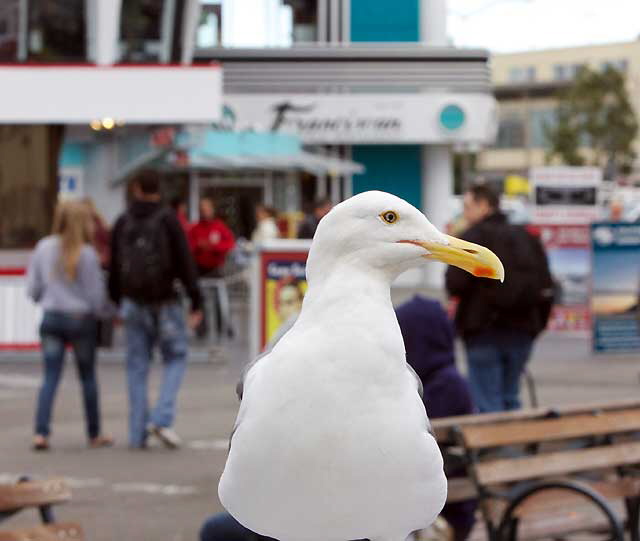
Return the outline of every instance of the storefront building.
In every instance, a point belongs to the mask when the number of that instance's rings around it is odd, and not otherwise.
[[[225,109],[238,130],[266,130],[298,136],[304,144],[332,155],[349,159],[364,167],[364,173],[345,177],[316,178],[315,197],[329,196],[336,202],[353,194],[372,189],[379,189],[397,194],[423,210],[437,227],[443,227],[450,218],[449,202],[453,191],[453,150],[475,151],[492,142],[496,134],[495,103],[491,90],[487,51],[463,50],[448,46],[446,34],[446,2],[442,0],[404,0],[391,5],[383,0],[327,0],[316,2],[316,44],[286,48],[245,48],[195,47],[195,61],[219,61],[225,72],[223,88]],[[428,280],[431,285],[441,284],[442,270],[433,265]]]

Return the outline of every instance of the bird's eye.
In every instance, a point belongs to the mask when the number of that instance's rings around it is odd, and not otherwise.
[[[391,224],[395,223],[398,219],[398,214],[394,211],[389,210],[384,212],[379,216],[386,222],[386,223]]]

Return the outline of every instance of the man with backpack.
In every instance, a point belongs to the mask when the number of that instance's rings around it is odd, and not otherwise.
[[[457,268],[449,267],[446,274],[446,287],[450,295],[459,299],[455,320],[457,329],[463,340],[467,355],[470,384],[474,401],[482,413],[518,409],[521,405],[519,396],[521,375],[529,358],[535,337],[546,327],[553,301],[553,283],[545,252],[540,242],[523,227],[509,224],[507,218],[499,209],[499,197],[486,185],[477,185],[469,188],[464,195],[464,215],[469,227],[462,235],[462,239],[488,247],[501,259],[505,269],[505,279],[503,284],[488,279],[480,280]]]
[[[126,336],[126,358],[129,400],[129,444],[131,448],[145,448],[147,436],[154,435],[170,448],[178,448],[182,442],[171,427],[175,418],[176,398],[186,368],[188,341],[184,311],[175,287],[176,279],[182,283],[191,302],[189,325],[193,328],[202,320],[201,299],[195,267],[184,232],[173,211],[161,204],[159,181],[155,172],[146,170],[138,174],[131,185],[133,200],[127,211],[117,220],[112,233],[112,251],[109,280],[110,298],[119,305]],[[155,343],[161,351],[164,367],[162,383],[155,408],[149,414],[148,401],[148,375]]]

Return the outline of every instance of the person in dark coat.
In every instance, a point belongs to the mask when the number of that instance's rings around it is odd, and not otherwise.
[[[302,239],[312,239],[320,221],[332,208],[332,204],[331,200],[325,198],[319,200],[314,203],[313,210],[311,214],[306,215],[303,221],[299,225],[297,233],[297,238]]]
[[[422,382],[424,390],[423,399],[429,419],[474,413],[475,409],[468,384],[458,371],[455,364],[454,341],[454,330],[449,318],[439,302],[417,295],[396,308],[396,313],[405,344],[407,360]],[[442,514],[455,531],[455,541],[464,541],[468,536],[473,526],[476,500],[445,504]],[[464,471],[447,471],[447,477],[465,476]]]

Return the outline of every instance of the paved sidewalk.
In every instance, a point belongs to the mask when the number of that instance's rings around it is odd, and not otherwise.
[[[29,450],[35,394],[39,381],[40,364],[23,358],[12,360],[5,355],[0,363],[0,482],[21,474],[40,476],[63,475],[74,485],[74,498],[71,504],[58,508],[59,519],[80,520],[91,541],[178,541],[195,540],[202,521],[210,514],[221,509],[216,494],[217,481],[224,465],[228,435],[233,425],[238,405],[234,392],[235,382],[246,359],[246,346],[233,346],[224,351],[224,363],[195,362],[190,365],[180,398],[179,413],[176,429],[186,441],[186,447],[174,453],[156,444],[148,451],[130,452],[126,446],[126,420],[127,410],[123,365],[115,359],[100,365],[103,417],[106,429],[116,437],[118,445],[114,449],[86,450],[80,396],[72,364],[68,363],[66,373],[57,398],[51,453],[35,454]],[[541,405],[554,405],[601,400],[640,397],[638,356],[593,356],[586,338],[547,335],[537,346],[530,368],[537,381]],[[10,525],[25,525],[35,522],[37,518],[32,512],[13,518]],[[152,380],[152,388],[157,388],[159,372],[156,365]]]

